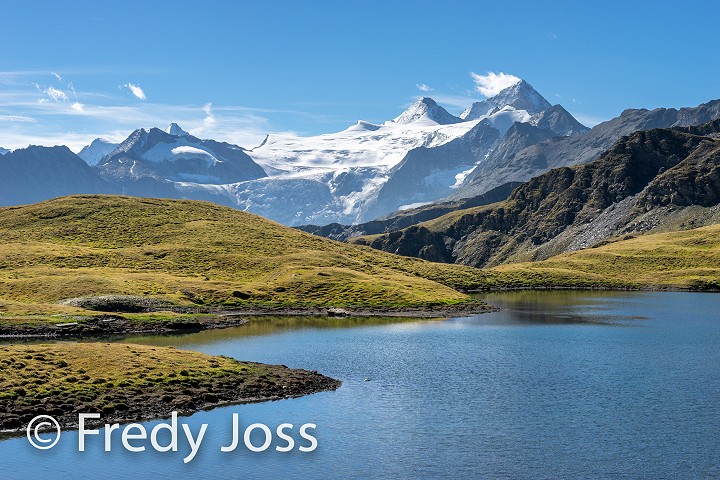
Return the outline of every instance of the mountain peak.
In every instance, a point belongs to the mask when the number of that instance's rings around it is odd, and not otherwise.
[[[424,123],[433,123],[443,125],[458,123],[462,120],[452,115],[439,105],[430,97],[421,97],[400,115],[393,120],[394,123],[404,125],[415,123],[421,121]]]
[[[0,155],[3,155],[10,152],[10,150],[0,147]]]
[[[78,154],[88,165],[95,165],[99,163],[116,148],[118,144],[102,138],[97,138],[92,141],[90,145],[86,145]]]
[[[426,105],[430,107],[437,105],[437,103],[430,97],[426,97],[424,96],[419,99],[418,99],[416,103],[420,103]]]
[[[169,124],[171,125],[165,129],[165,132],[173,136],[189,136],[190,134],[181,128],[178,124],[173,122],[173,123]]]
[[[541,128],[545,128],[563,136],[571,136],[589,130],[588,128],[576,120],[568,111],[558,104],[552,107],[532,116],[530,124]]]
[[[496,95],[480,102],[475,102],[459,116],[466,121],[473,120],[494,113],[506,106],[511,106],[517,110],[525,110],[532,115],[539,113],[553,106],[527,82],[521,79],[519,82],[501,91]]]

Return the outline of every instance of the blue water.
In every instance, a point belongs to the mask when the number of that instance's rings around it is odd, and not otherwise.
[[[170,345],[243,359],[312,369],[344,381],[340,389],[296,399],[215,409],[182,419],[195,433],[204,422],[209,426],[197,457],[186,465],[182,460],[190,451],[180,434],[179,452],[125,452],[118,436],[111,452],[103,452],[101,438],[88,437],[88,452],[77,452],[77,432],[64,432],[55,448],[46,452],[33,449],[24,437],[0,442],[1,478],[325,478],[649,478],[720,478],[720,295],[680,293],[524,293],[489,295],[488,301],[505,309],[499,312],[443,321],[424,320],[383,323],[348,322],[352,327],[340,328],[337,321],[285,319],[227,330],[171,338],[135,338],[130,341]],[[220,446],[229,444],[232,413],[238,412],[242,426],[261,421],[273,429],[280,423],[315,423],[318,448],[312,452],[220,452]],[[295,433],[297,443],[307,444]]]

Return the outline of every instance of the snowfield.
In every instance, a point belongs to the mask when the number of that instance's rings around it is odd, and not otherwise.
[[[381,125],[376,125],[361,121],[341,132],[310,137],[304,137],[280,135],[270,135],[264,143],[248,153],[258,164],[283,172],[293,171],[302,168],[391,167],[400,162],[409,149],[421,146],[431,147],[436,146],[463,135],[479,122],[480,120],[449,125],[440,125],[425,116],[410,124],[399,124],[391,121]]]

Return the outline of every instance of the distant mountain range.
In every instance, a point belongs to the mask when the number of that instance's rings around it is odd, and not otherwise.
[[[619,140],[596,160],[579,166],[556,168],[534,178],[516,188],[505,201],[471,208],[459,208],[429,221],[379,235],[351,238],[355,242],[393,253],[436,261],[486,267],[510,262],[543,260],[558,254],[594,247],[608,241],[643,233],[682,230],[720,223],[720,118],[700,126],[667,128],[636,132]],[[677,121],[676,113],[666,113],[666,121]]]
[[[448,205],[434,208],[432,203],[449,201],[451,205],[477,205],[479,197],[502,185],[525,181],[554,167],[579,164],[593,160],[622,136],[650,128],[699,124],[720,116],[720,100],[688,109],[628,110],[615,119],[588,130],[560,105],[553,106],[528,83],[522,81],[481,102],[474,103],[457,118],[429,97],[422,97],[394,119],[380,124],[361,121],[340,132],[309,137],[270,134],[261,145],[252,149],[195,137],[174,123],[164,131],[157,128],[136,130],[119,145],[98,138],[76,155],[63,147],[28,147],[0,156],[0,194],[0,206],[36,202],[59,195],[79,193],[118,193],[127,195],[206,200],[255,213],[288,225],[364,224],[396,212],[425,207],[423,215],[444,210]],[[359,228],[347,235],[356,235],[368,232]],[[496,193],[485,198],[498,198]]]
[[[378,124],[361,121],[341,132],[311,137],[271,135],[259,146],[251,150],[230,144],[196,138],[174,123],[164,131],[156,128],[137,130],[119,145],[98,138],[78,154],[91,169],[76,174],[77,160],[69,161],[67,151],[60,152],[54,148],[34,147],[13,152],[13,175],[33,177],[21,194],[11,196],[0,191],[0,204],[29,203],[49,198],[50,192],[75,193],[123,193],[133,195],[209,200],[262,215],[288,225],[338,222],[351,223],[370,220],[399,209],[436,201],[456,191],[466,176],[493,151],[505,145],[504,139],[509,132],[515,142],[515,125],[523,124],[532,137],[538,140],[579,133],[587,130],[560,106],[552,106],[526,82],[522,81],[491,98],[473,105],[460,117],[455,117],[429,97],[422,97],[393,120]],[[37,156],[44,156],[54,169],[30,168]],[[80,184],[72,178],[78,175],[93,178]],[[27,171],[22,172],[24,156],[28,156]],[[83,190],[79,185],[92,185],[92,190]]]

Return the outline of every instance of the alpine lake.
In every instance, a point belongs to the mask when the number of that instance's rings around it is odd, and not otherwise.
[[[66,431],[52,450],[36,450],[24,436],[0,442],[1,478],[264,478],[307,479],[369,478],[396,479],[471,478],[618,478],[679,479],[720,478],[720,295],[709,293],[653,292],[526,291],[482,295],[483,300],[500,308],[497,312],[451,319],[260,317],[240,327],[174,336],[125,337],[122,342],[170,346],[240,359],[314,370],[342,381],[340,389],[287,400],[223,407],[178,419],[196,434],[204,423],[208,426],[195,458],[185,463],[190,448],[181,429],[177,451],[160,452],[148,447],[144,452],[129,452],[117,438],[111,451],[105,451],[102,434],[85,437],[85,452],[78,451],[78,431]],[[293,424],[292,435],[299,446],[309,444],[297,431],[301,425],[312,423],[318,447],[310,452],[276,450],[287,443],[273,433],[283,423]],[[273,435],[270,447],[255,453],[243,445],[242,430],[255,422],[267,425]],[[224,453],[220,448],[232,443],[234,413],[239,423],[240,447]],[[263,431],[255,428],[249,438],[255,446],[265,442]],[[148,431],[168,419],[142,423]]]

